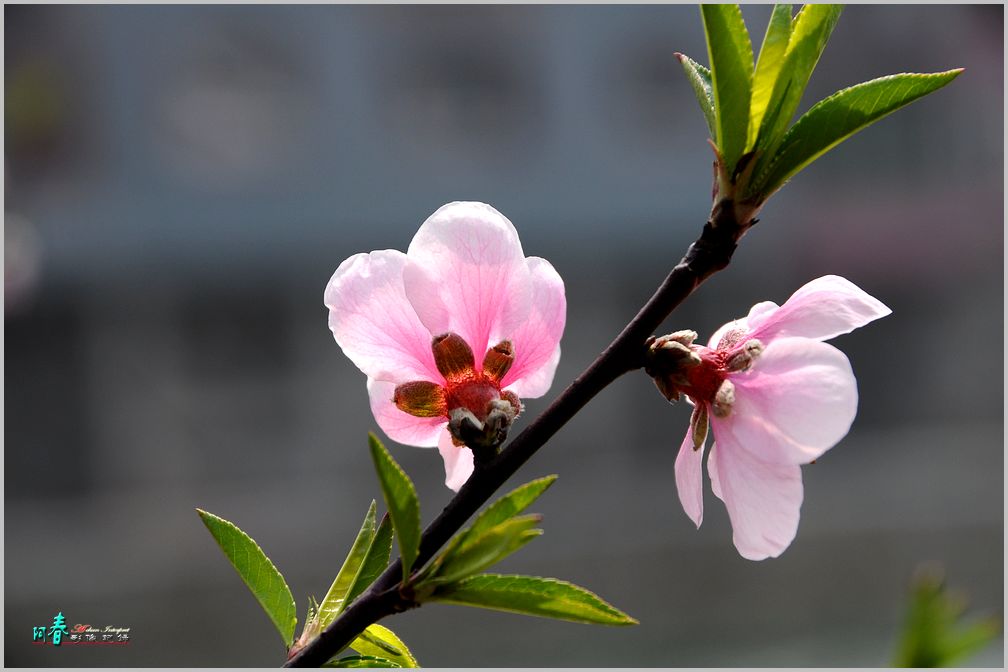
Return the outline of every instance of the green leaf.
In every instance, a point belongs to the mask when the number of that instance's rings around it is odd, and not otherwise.
[[[440,589],[431,597],[434,601],[499,610],[584,623],[610,625],[626,625],[637,624],[636,620],[607,603],[593,593],[572,584],[555,579],[509,575],[482,574]]]
[[[477,517],[469,528],[459,535],[461,542],[467,537],[477,536],[518,514],[522,512],[544,493],[557,479],[557,475],[550,475],[530,482],[523,485],[497,500],[481,513]]]
[[[272,621],[280,634],[286,647],[290,647],[293,641],[296,622],[296,606],[290,590],[281,574],[253,539],[232,523],[206,511],[197,508],[199,516],[224,553]]]
[[[348,656],[328,661],[321,667],[334,668],[399,668],[401,666],[388,659],[374,656]]]
[[[754,174],[761,172],[770,161],[797,109],[810,77],[834,28],[842,10],[841,5],[804,5],[792,22],[791,35],[770,97],[766,104],[755,147],[760,156]]]
[[[795,174],[829,150],[853,134],[905,105],[946,85],[963,71],[959,69],[934,74],[898,74],[880,78],[844,89],[816,104],[788,131],[780,145],[772,162],[763,173],[757,173],[751,187],[752,193],[768,196],[778,189]]]
[[[418,578],[422,582],[436,574],[445,560],[455,554],[466,541],[480,536],[492,528],[504,522],[523,511],[556,481],[557,475],[551,475],[524,484],[496,501],[478,515],[471,526],[461,531],[452,538],[442,553],[426,567]]]
[[[445,554],[432,579],[422,583],[452,583],[473,575],[495,564],[542,534],[542,530],[532,528],[543,519],[538,515],[528,515],[511,518],[474,536],[467,536],[466,541]]]
[[[704,4],[701,8],[709,56],[716,123],[716,141],[722,160],[722,166],[725,172],[730,175],[743,152],[747,138],[753,70],[753,57],[750,39],[738,5],[712,5]]]
[[[784,59],[791,36],[792,20],[790,4],[778,4],[774,7],[760,51],[753,80],[746,151],[752,150],[755,146],[760,127],[775,85],[784,63]]]
[[[344,598],[344,609],[372,583],[389,564],[391,552],[393,532],[392,524],[387,513],[378,526],[373,539],[362,561],[359,569]]]
[[[681,53],[676,52],[675,55],[685,71],[687,78],[693,89],[704,116],[711,137],[716,139],[716,118],[710,71],[705,67]]]
[[[387,659],[400,667],[411,668],[419,667],[418,663],[404,643],[389,629],[378,624],[372,624],[350,644],[350,648],[365,656],[372,656]]]
[[[320,628],[324,628],[332,622],[344,609],[347,603],[346,596],[360,569],[375,537],[376,519],[376,502],[372,502],[360,530],[345,560],[320,606],[318,611],[320,624]]]
[[[402,565],[404,582],[408,580],[413,563],[417,557],[421,534],[418,498],[413,483],[380,442],[373,434],[369,434],[369,443],[372,456],[384,496],[398,540]]]
[[[963,623],[963,614],[966,608],[966,599],[951,594],[945,587],[940,570],[933,567],[920,572],[913,582],[907,616],[898,650],[893,665],[897,667],[941,667],[954,666],[993,642],[999,633],[1000,625],[999,619],[990,617],[971,622]]]

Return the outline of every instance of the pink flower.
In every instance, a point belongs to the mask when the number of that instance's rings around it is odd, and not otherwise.
[[[326,287],[324,301],[329,310],[329,325],[338,345],[366,376],[371,408],[377,423],[392,440],[409,445],[439,448],[445,464],[447,486],[457,491],[473,472],[473,452],[461,443],[495,445],[502,441],[510,423],[521,409],[520,398],[536,398],[548,392],[560,355],[559,342],[564,328],[566,305],[563,281],[548,261],[537,257],[525,257],[513,224],[493,207],[478,202],[454,202],[441,207],[422,224],[405,254],[391,249],[353,255],[339,266]]]
[[[857,412],[858,388],[848,358],[836,348],[821,341],[846,333],[891,313],[890,309],[844,278],[827,275],[810,282],[795,292],[782,307],[768,301],[755,305],[746,317],[724,325],[713,335],[707,347],[691,344],[696,332],[680,332],[656,341],[654,346],[680,362],[676,375],[655,380],[670,399],[682,392],[695,405],[690,428],[681,446],[675,464],[677,490],[684,510],[699,528],[703,515],[702,474],[703,449],[709,421],[714,437],[707,466],[714,494],[725,503],[732,526],[734,543],[741,556],[755,561],[780,555],[796,535],[803,492],[800,465],[812,462],[846,436]]]

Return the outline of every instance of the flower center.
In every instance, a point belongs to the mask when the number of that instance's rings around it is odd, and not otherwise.
[[[463,408],[468,410],[481,421],[485,421],[491,401],[501,399],[499,385],[472,371],[473,378],[459,382],[447,382],[445,388],[446,404],[449,414],[452,409]]]
[[[722,338],[717,349],[693,344],[697,332],[686,330],[656,338],[652,337],[648,342],[646,371],[654,380],[661,393],[670,401],[678,401],[682,394],[686,394],[699,405],[709,404],[714,415],[722,418],[730,415],[734,400],[734,386],[727,374],[748,371],[763,351],[763,344],[757,339],[750,339],[740,343],[745,336],[744,332],[730,332]]]
[[[505,439],[511,423],[521,410],[521,402],[515,393],[501,390],[501,381],[515,359],[512,344],[505,340],[488,350],[483,361],[482,371],[476,371],[474,355],[468,343],[457,334],[449,332],[435,337],[432,342],[432,350],[438,371],[444,378],[443,384],[427,381],[413,381],[398,385],[395,390],[393,401],[401,411],[417,417],[444,417],[448,419],[448,428],[455,444],[473,447],[496,447]]]
[[[695,350],[700,357],[701,361],[699,365],[688,368],[684,372],[687,384],[681,387],[682,392],[699,402],[713,402],[721,385],[727,378],[728,372],[725,353],[700,346],[694,346]]]

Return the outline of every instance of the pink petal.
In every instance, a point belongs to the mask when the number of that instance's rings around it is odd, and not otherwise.
[[[699,529],[703,519],[703,497],[702,478],[703,448],[694,451],[692,428],[688,429],[675,461],[675,475],[678,495],[683,508],[687,515]]]
[[[521,398],[536,398],[546,393],[551,385],[560,355],[559,342],[565,326],[566,304],[564,285],[560,276],[549,262],[537,257],[529,257],[526,261],[530,272],[531,288],[531,303],[527,317],[510,336],[515,352],[514,363],[502,380],[502,387],[510,389]]]
[[[411,242],[408,252],[409,262],[405,271],[406,292],[422,323],[435,335],[451,331],[459,334],[473,348],[478,369],[489,345],[493,345],[512,335],[529,313],[529,272],[517,233],[509,220],[489,205],[471,202],[455,202],[443,206],[425,221]]]
[[[832,274],[809,282],[794,293],[785,304],[774,310],[764,310],[755,315],[751,313],[748,319],[751,337],[767,342],[779,337],[796,336],[824,340],[849,332],[874,320],[890,314],[891,310],[879,301],[846,279]]]
[[[856,415],[858,400],[857,386],[848,358],[833,346],[806,338],[783,338],[771,342],[750,371],[729,376],[735,387],[735,402],[730,416],[722,420],[747,452],[765,462],[797,464],[810,462],[841,440],[847,433]]]
[[[756,304],[751,308],[746,320],[749,325],[760,324],[764,321],[769,314],[775,311],[780,307],[774,301],[764,301]]]
[[[759,560],[777,556],[787,548],[796,535],[803,496],[803,490],[800,465],[770,464],[756,459],[749,451],[742,449],[737,440],[718,418],[711,417],[716,442],[707,461],[714,492],[726,505],[733,531],[733,541],[739,553],[746,559]]]
[[[376,380],[369,378],[367,384],[371,408],[376,421],[388,437],[401,444],[423,447],[432,447],[437,445],[439,437],[449,421],[445,417],[424,418],[412,416],[400,410],[392,401],[396,383]]]
[[[457,492],[468,479],[474,471],[473,452],[465,446],[454,446],[449,433],[446,428],[441,434],[437,446],[444,461],[446,474],[445,485],[452,490]]]
[[[431,333],[424,327],[407,298],[403,283],[403,272],[407,256],[395,249],[354,255],[343,262],[334,273],[325,290],[324,301],[329,310],[329,324],[336,341],[355,365],[371,378],[400,382],[423,379],[441,382],[431,351]]]

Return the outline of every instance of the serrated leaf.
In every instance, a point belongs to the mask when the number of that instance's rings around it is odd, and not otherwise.
[[[389,629],[378,624],[372,624],[351,643],[349,647],[363,655],[387,659],[401,667],[408,668],[415,668],[420,666],[404,643]]]
[[[716,119],[710,70],[681,53],[675,53],[676,57],[682,66],[703,113],[708,129],[712,139],[716,138]]]
[[[754,173],[762,172],[773,157],[796,111],[809,80],[841,13],[842,5],[804,5],[792,21],[791,34],[782,64],[766,107],[754,147],[760,155]]]
[[[610,625],[626,625],[637,624],[636,620],[609,604],[591,592],[569,583],[555,579],[512,575],[482,574],[439,589],[432,597],[433,601],[499,610],[584,623]]]
[[[704,4],[701,8],[709,57],[715,113],[716,143],[722,158],[724,171],[731,174],[744,150],[747,138],[753,71],[753,57],[750,39],[738,5],[712,5]]]
[[[408,580],[413,563],[417,557],[421,533],[418,498],[412,482],[402,469],[394,460],[374,434],[369,434],[369,445],[385,501],[392,519],[398,541],[402,565],[404,582]]]
[[[328,661],[321,667],[334,668],[399,668],[401,666],[388,659],[379,657],[378,656],[348,656]]]
[[[344,609],[374,581],[388,565],[390,561],[393,532],[393,527],[389,516],[387,513],[382,519],[376,530],[371,543],[356,575],[346,593],[343,605]]]
[[[197,509],[199,516],[226,556],[274,624],[283,640],[285,647],[290,647],[293,641],[296,622],[296,606],[290,590],[281,574],[252,538],[231,522],[205,511]]]
[[[471,526],[460,535],[461,539],[478,535],[522,512],[544,493],[557,479],[557,475],[552,475],[534,480],[519,487],[497,500],[478,515]]]
[[[776,4],[773,9],[760,51],[753,79],[746,151],[752,150],[755,146],[759,130],[777,80],[784,62],[786,53],[791,36],[792,22],[792,6],[788,4]]]
[[[557,479],[557,475],[550,475],[527,483],[498,499],[477,516],[472,525],[458,533],[451,539],[442,553],[424,569],[422,575],[418,577],[421,581],[437,573],[445,559],[455,553],[466,540],[480,535],[497,525],[522,512],[536,500]]]
[[[542,530],[532,528],[542,520],[540,515],[515,516],[475,535],[468,536],[465,542],[454,548],[444,556],[432,578],[424,583],[447,583],[456,582],[479,572],[495,564],[520,548],[536,537],[542,535]]]
[[[318,609],[320,628],[324,628],[332,622],[344,609],[347,603],[346,596],[359,571],[375,537],[376,519],[376,502],[372,501],[358,534],[351,548],[331,586]]]
[[[928,74],[896,74],[862,83],[840,91],[816,104],[787,132],[766,172],[756,174],[751,187],[753,192],[768,196],[778,189],[795,174],[829,150],[858,131],[911,102],[940,88],[954,79],[963,70],[952,70],[947,72]]]

